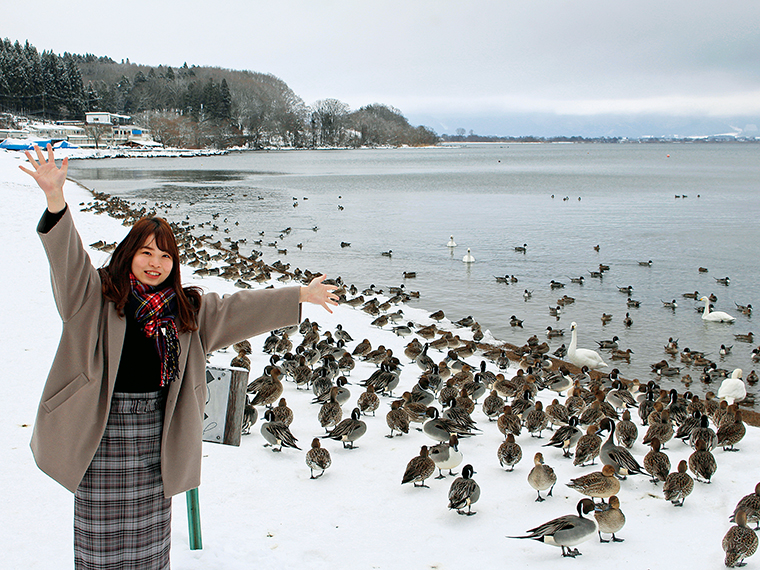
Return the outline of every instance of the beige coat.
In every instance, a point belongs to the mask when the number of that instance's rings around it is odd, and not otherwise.
[[[40,469],[73,492],[77,489],[98,447],[105,429],[126,329],[126,320],[118,316],[114,303],[103,298],[100,278],[83,247],[69,210],[47,234],[39,234],[50,263],[53,294],[64,325],[61,340],[42,394],[30,446]],[[204,294],[198,317],[198,331],[180,334],[179,377],[169,386],[162,437],[161,462],[165,494],[169,497],[200,485],[203,415],[206,398],[205,366],[207,354],[246,338],[298,322],[300,318],[299,287],[243,291],[222,297],[214,293]]]

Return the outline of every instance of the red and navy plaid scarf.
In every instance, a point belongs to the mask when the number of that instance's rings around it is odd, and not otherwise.
[[[134,316],[147,337],[154,338],[161,363],[160,377],[160,386],[165,387],[177,377],[180,348],[174,316],[176,309],[176,293],[172,287],[168,287],[158,290],[137,280],[134,275],[130,273],[131,293],[136,301]]]

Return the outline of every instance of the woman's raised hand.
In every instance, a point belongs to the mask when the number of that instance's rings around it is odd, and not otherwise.
[[[48,206],[48,210],[52,213],[57,213],[63,210],[66,205],[63,193],[63,186],[66,179],[68,164],[68,158],[64,158],[60,168],[56,167],[52,145],[48,142],[47,149],[48,157],[46,159],[41,149],[36,145],[34,146],[37,156],[36,160],[28,150],[25,153],[34,170],[30,170],[20,165],[20,169],[33,177],[45,194]]]
[[[333,312],[327,305],[337,306],[338,297],[333,292],[338,286],[323,283],[326,277],[324,274],[313,279],[306,287],[302,286],[300,290],[300,302],[308,302],[322,306],[326,310],[331,313]]]

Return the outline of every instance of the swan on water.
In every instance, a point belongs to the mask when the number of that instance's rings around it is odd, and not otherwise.
[[[471,254],[470,248],[468,248],[467,251],[466,255],[463,257],[462,261],[465,263],[472,263],[476,260],[475,259]]]
[[[703,320],[715,322],[725,322],[732,323],[737,319],[725,312],[718,311],[710,312],[710,299],[706,296],[704,296],[699,299],[705,302],[705,306],[704,311],[702,317]]]
[[[746,397],[746,387],[742,379],[743,370],[737,368],[732,372],[731,376],[723,381],[718,391],[718,395],[719,399],[727,401],[729,405],[742,400]]]
[[[447,243],[447,247],[456,247],[457,244],[456,244],[452,235],[450,238],[449,242]]]
[[[568,358],[572,364],[581,367],[586,366],[592,370],[608,366],[597,352],[589,349],[577,348],[577,324],[572,321],[571,326],[572,335],[570,344],[567,352]]]

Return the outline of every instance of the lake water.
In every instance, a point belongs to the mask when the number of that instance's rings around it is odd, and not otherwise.
[[[578,322],[579,347],[596,348],[596,341],[619,336],[621,349],[633,349],[632,362],[614,361],[625,378],[651,379],[650,364],[665,358],[663,347],[669,337],[679,338],[679,346],[704,351],[723,368],[754,369],[749,353],[757,344],[737,343],[733,334],[760,333],[734,304],[759,306],[760,145],[742,144],[488,144],[415,149],[249,152],[210,157],[92,160],[71,162],[70,176],[88,187],[138,202],[172,204],[158,212],[171,220],[209,221],[218,213],[216,234],[207,226],[195,232],[247,240],[242,253],[258,248],[267,264],[279,259],[292,266],[342,277],[346,283],[383,288],[402,283],[422,296],[411,304],[431,311],[442,309],[451,321],[471,315],[500,340],[520,345],[533,333],[544,341],[547,326],[566,330],[566,337],[550,340],[552,350],[569,340],[570,322]],[[718,296],[715,308],[738,317],[734,324],[704,323],[694,308],[703,304],[681,297],[684,292]],[[548,311],[566,293],[577,301],[565,307],[558,322]],[[641,307],[629,309],[619,287],[630,286]],[[600,281],[589,274],[601,263],[611,266]],[[721,361],[717,353],[721,344],[733,345],[732,354]],[[494,276],[517,276],[517,284],[497,283]],[[511,314],[524,320],[523,330],[509,326]],[[461,262],[468,247],[477,261],[471,265]],[[662,301],[678,301],[676,310],[664,309]],[[630,312],[634,325],[623,326],[624,313]],[[730,276],[730,286],[719,285],[715,278]],[[566,284],[564,289],[550,289],[552,279]],[[696,381],[701,370],[683,367]],[[614,315],[608,325],[601,322],[603,312]],[[403,272],[416,272],[416,279],[403,279]],[[525,288],[534,292],[529,301],[522,298]],[[445,247],[452,234],[458,247]],[[583,286],[569,281],[583,275]],[[526,254],[513,249],[527,243]]]

